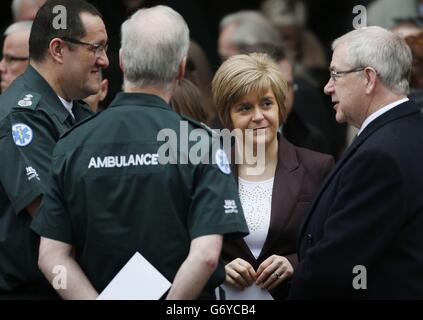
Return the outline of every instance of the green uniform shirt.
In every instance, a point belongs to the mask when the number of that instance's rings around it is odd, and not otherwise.
[[[73,112],[75,116],[75,121],[71,116],[50,86],[35,69],[29,66],[25,73],[17,79],[12,84],[0,97],[0,152],[1,156],[0,175],[0,295],[33,286],[37,286],[39,281],[44,282],[44,278],[38,270],[37,264],[39,237],[29,229],[31,218],[23,209],[27,206],[37,197],[43,194],[50,166],[53,149],[60,136],[71,127],[74,122],[80,120],[92,114],[89,108],[74,102]]]
[[[172,111],[168,104],[157,96],[137,93],[120,93],[107,110],[72,129],[58,143],[54,152],[52,183],[39,214],[33,222],[32,228],[42,236],[71,244],[76,248],[76,259],[96,289],[100,293],[137,250],[171,282],[188,254],[191,240],[204,235],[219,234],[245,236],[248,232],[234,180],[228,167],[223,164],[192,164],[191,159],[184,164],[162,164],[158,159],[158,152],[163,143],[158,141],[159,130],[166,128],[176,133],[179,146],[168,150],[170,154],[177,155],[182,148],[182,159],[190,145],[183,147],[188,140],[180,129],[180,123],[184,118]],[[219,265],[202,296],[212,297],[214,288],[224,280],[224,265]],[[187,130],[188,135],[201,128],[210,139],[203,144],[208,152],[211,148],[211,133],[189,119]]]

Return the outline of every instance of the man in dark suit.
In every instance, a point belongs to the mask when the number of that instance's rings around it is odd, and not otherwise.
[[[290,299],[423,299],[423,289],[423,173],[420,166],[423,161],[423,119],[417,107],[407,99],[409,74],[411,69],[411,52],[404,41],[392,33],[379,27],[370,27],[353,31],[336,40],[333,45],[334,51],[330,68],[330,78],[325,88],[325,93],[331,96],[338,122],[346,122],[360,129],[358,135],[329,175],[317,196],[301,228],[298,251],[300,262],[293,279],[290,294]]]

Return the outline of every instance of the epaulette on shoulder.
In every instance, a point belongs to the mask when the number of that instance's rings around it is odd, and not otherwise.
[[[59,140],[65,137],[72,132],[77,128],[88,122],[99,115],[101,113],[99,112],[98,112],[80,121],[73,126],[60,136]]]
[[[38,93],[28,91],[24,91],[17,97],[16,102],[13,107],[13,109],[23,109],[36,110],[38,106],[41,99],[42,95]]]
[[[214,137],[218,137],[219,135],[218,133],[208,126],[207,125],[192,118],[191,117],[180,114],[181,117],[185,120],[186,120],[196,127],[201,128],[207,130],[207,131],[210,135]]]

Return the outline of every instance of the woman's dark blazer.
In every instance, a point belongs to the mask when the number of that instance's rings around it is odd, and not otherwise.
[[[286,257],[295,269],[298,263],[296,250],[299,230],[305,214],[324,179],[335,163],[332,156],[297,147],[292,144],[283,137],[278,134],[278,161],[276,169],[272,195],[271,216],[269,231],[260,256],[256,260],[243,239],[235,239],[225,238],[222,250],[222,257],[226,264],[236,258],[240,258],[250,263],[256,271],[263,261],[274,254]],[[285,298],[289,287],[285,284],[270,293],[276,298]],[[237,166],[232,166],[234,176],[238,186],[238,173]]]

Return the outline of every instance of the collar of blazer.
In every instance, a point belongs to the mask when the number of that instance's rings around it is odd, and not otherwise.
[[[319,201],[321,196],[331,181],[337,173],[343,166],[345,163],[367,139],[371,135],[382,127],[391,122],[411,115],[420,113],[420,111],[414,103],[407,101],[383,114],[368,125],[364,130],[344,152],[340,159],[324,181],[320,190],[312,204],[304,220],[300,230],[299,239],[302,238],[311,215]],[[299,240],[298,244],[300,244]]]
[[[302,177],[305,170],[299,170],[300,164],[295,147],[288,140],[278,133],[278,163],[276,168],[275,177],[273,188],[273,193],[279,195],[276,197],[272,197],[271,216],[269,232],[259,256],[256,260],[243,239],[236,239],[237,244],[250,259],[248,261],[262,261],[272,250],[273,244],[277,241],[281,234],[281,230],[285,227],[293,212],[293,208],[298,200],[296,196],[301,188]],[[238,167],[231,162],[232,171],[237,185],[238,185]],[[235,160],[233,148],[231,151],[231,160]],[[275,213],[277,208],[279,213],[283,212],[285,214],[281,214]]]
[[[291,172],[297,169],[299,165],[299,163],[295,148],[288,140],[279,133],[277,134],[278,141],[278,162],[277,166],[282,165],[287,171]],[[231,160],[230,165],[235,178],[236,182],[238,182],[238,167],[235,163],[235,148],[233,147],[230,151]]]

